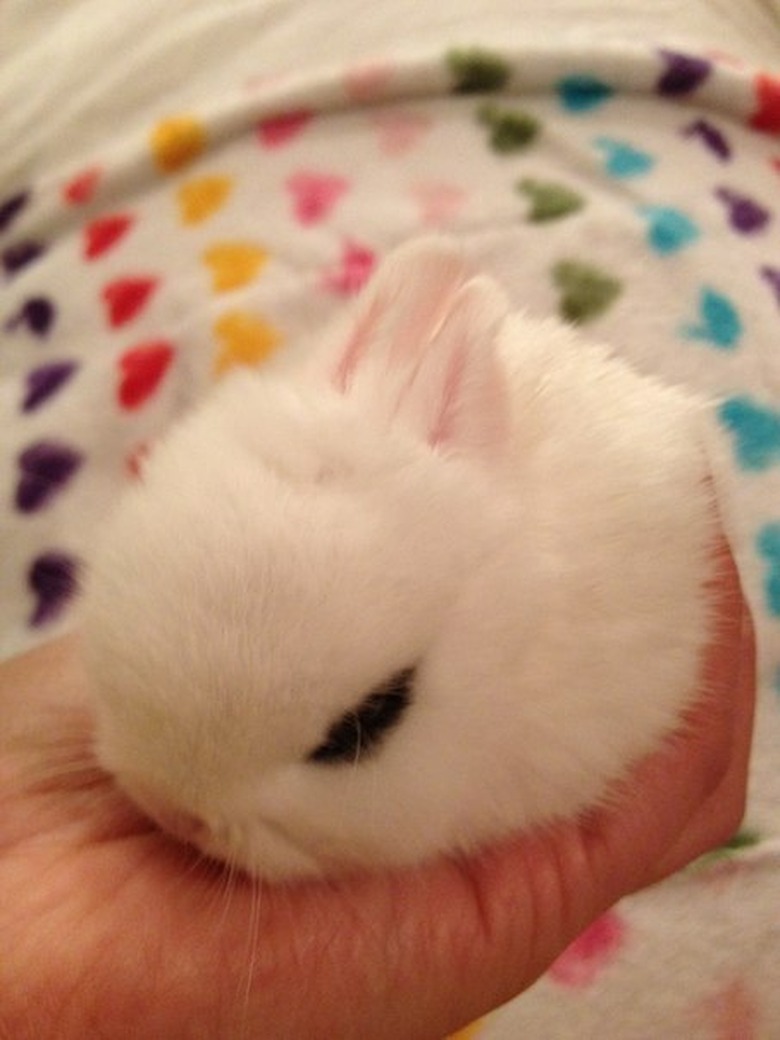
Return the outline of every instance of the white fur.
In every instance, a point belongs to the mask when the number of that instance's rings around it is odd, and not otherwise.
[[[699,403],[643,377],[559,324],[512,315],[494,283],[470,276],[451,243],[435,238],[403,247],[386,262],[362,300],[311,362],[283,377],[238,371],[155,449],[140,484],[128,492],[96,553],[83,601],[84,644],[93,685],[98,757],[130,794],[161,819],[198,818],[197,841],[205,850],[272,878],[416,861],[442,851],[467,849],[497,836],[592,806],[635,759],[654,748],[696,692],[700,653],[709,629],[704,586],[710,576],[713,518]],[[413,704],[376,752],[348,766],[306,762],[334,720],[395,671],[417,666]]]

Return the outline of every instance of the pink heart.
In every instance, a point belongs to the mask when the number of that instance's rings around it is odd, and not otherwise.
[[[593,984],[602,970],[613,960],[625,942],[626,926],[624,920],[613,911],[608,911],[595,921],[557,958],[548,971],[548,976],[558,984],[571,987],[585,987]]]
[[[379,133],[379,147],[384,154],[390,156],[402,155],[416,147],[431,127],[432,120],[429,115],[419,112],[388,110],[374,115],[373,122]]]
[[[301,224],[308,225],[319,223],[329,215],[338,201],[350,187],[349,182],[344,178],[337,175],[322,174],[306,171],[301,171],[290,176],[284,184],[293,197],[293,206],[296,217]]]
[[[420,222],[425,225],[439,226],[451,222],[457,215],[465,203],[467,196],[466,191],[460,187],[451,183],[438,181],[424,181],[411,185],[410,191],[419,208]]]
[[[62,187],[62,194],[65,202],[72,205],[83,205],[91,201],[97,188],[102,175],[101,168],[94,166],[85,169],[75,176]]]
[[[347,95],[352,101],[361,102],[375,100],[383,95],[393,77],[394,71],[393,66],[388,62],[375,61],[358,64],[348,69],[344,77],[344,88]]]
[[[713,1029],[713,1040],[758,1040],[762,1033],[760,1026],[759,1005],[747,982],[737,978],[724,987],[705,999],[695,1010],[699,1012],[698,1017],[706,1021]]]
[[[258,124],[257,131],[261,144],[267,148],[277,148],[288,143],[301,133],[312,118],[312,113],[305,110],[298,110],[265,119]]]
[[[346,241],[342,247],[342,254],[339,264],[328,270],[323,275],[321,283],[325,290],[339,296],[350,296],[357,293],[367,282],[373,271],[377,260],[376,253],[369,248],[353,241]]]

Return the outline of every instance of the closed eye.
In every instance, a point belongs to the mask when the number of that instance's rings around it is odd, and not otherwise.
[[[386,683],[369,693],[359,705],[345,714],[330,727],[323,742],[307,756],[307,761],[333,765],[356,762],[362,757],[375,751],[392,728],[397,725],[411,702],[411,686],[414,676],[414,668],[409,668],[395,674]]]

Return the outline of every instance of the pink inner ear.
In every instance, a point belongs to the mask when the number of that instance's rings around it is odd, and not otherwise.
[[[367,311],[357,323],[339,357],[338,362],[332,374],[332,381],[335,388],[338,392],[343,394],[347,392],[355,371],[361,362],[368,348],[371,338],[379,319],[380,310],[375,300]]]
[[[458,404],[462,397],[465,366],[465,356],[462,348],[452,354],[443,383],[437,412],[434,417],[434,421],[428,435],[428,440],[432,447],[439,447],[450,443],[455,439]]]
[[[511,437],[511,413],[507,375],[498,352],[498,334],[505,315],[503,298],[498,297],[491,282],[474,278],[460,291],[445,321],[418,365],[411,384],[407,386],[398,402],[396,414],[410,417],[430,447],[494,459],[508,444]]]
[[[345,336],[331,374],[333,385],[341,393],[347,393],[370,355],[378,377],[405,369],[413,373],[436,329],[446,314],[465,274],[465,265],[459,250],[448,243],[436,240],[425,240],[399,247],[383,263],[359,299],[352,318],[353,326]]]

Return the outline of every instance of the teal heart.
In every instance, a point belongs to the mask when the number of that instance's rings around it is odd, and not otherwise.
[[[639,207],[639,213],[647,222],[647,241],[651,248],[660,255],[671,255],[697,240],[701,233],[694,221],[681,211],[670,207],[648,205]]]
[[[758,552],[763,557],[766,568],[764,579],[764,587],[767,605],[771,613],[776,617],[780,617],[780,523],[774,522],[766,525],[759,531],[756,541]]]
[[[763,406],[747,396],[729,398],[720,405],[718,412],[721,423],[733,436],[736,456],[742,469],[750,471],[763,471],[775,463],[780,464],[780,412]]]
[[[737,346],[742,335],[743,329],[741,317],[734,303],[725,295],[705,286],[700,292],[697,322],[684,325],[680,333],[687,339],[704,342],[719,349],[732,349]]]
[[[651,155],[636,148],[626,142],[606,137],[600,137],[594,140],[594,146],[603,153],[605,162],[605,170],[610,176],[621,179],[626,179],[639,176],[648,173],[655,164],[655,160]]]
[[[583,114],[594,110],[600,107],[614,95],[614,88],[593,76],[585,74],[570,75],[557,83],[556,90],[563,107],[572,114]]]

